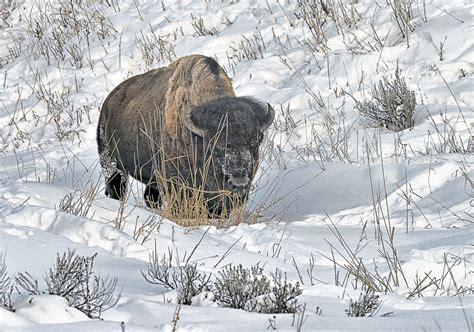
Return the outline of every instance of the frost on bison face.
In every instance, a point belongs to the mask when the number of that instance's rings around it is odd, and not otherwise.
[[[145,201],[149,206],[158,207],[163,204],[178,204],[190,200],[190,196],[201,196],[206,209],[211,216],[226,216],[230,210],[246,202],[259,160],[258,151],[264,132],[274,120],[274,111],[270,105],[262,103],[250,97],[235,97],[229,77],[213,59],[199,55],[192,55],[179,59],[168,66],[129,78],[114,89],[105,100],[101,110],[97,133],[97,138],[100,161],[106,180],[106,195],[116,199],[123,199],[127,188],[128,174],[146,184]]]

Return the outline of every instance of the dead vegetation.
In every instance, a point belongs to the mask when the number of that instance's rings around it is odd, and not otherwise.
[[[242,35],[227,46],[228,73],[239,74],[237,66],[242,62],[270,58],[270,44],[281,44],[280,62],[294,76],[310,74],[317,68],[327,70],[330,92],[316,91],[299,79],[298,84],[307,94],[308,106],[303,110],[289,102],[280,105],[278,118],[263,150],[265,167],[275,166],[283,170],[288,170],[291,158],[310,164],[317,164],[316,172],[323,170],[328,162],[356,163],[365,166],[384,156],[380,135],[374,125],[394,131],[394,151],[391,156],[403,161],[413,156],[440,154],[465,154],[474,152],[474,139],[460,135],[460,126],[470,129],[463,116],[470,110],[463,106],[455,116],[443,109],[434,109],[416,97],[398,65],[393,75],[387,74],[371,85],[367,97],[346,98],[358,93],[365,84],[363,71],[359,82],[349,82],[338,91],[331,82],[330,64],[335,61],[329,41],[332,31],[339,35],[348,53],[354,55],[382,52],[394,33],[409,46],[410,36],[418,27],[417,17],[427,21],[423,0],[418,16],[411,1],[386,1],[393,16],[394,28],[382,34],[373,27],[375,23],[358,12],[356,2],[298,0],[296,13],[286,13],[292,28],[302,28],[310,32],[298,40],[273,32],[273,40],[266,40],[261,30]],[[79,74],[84,70],[100,73],[109,72],[110,68],[91,53],[92,45],[102,45],[103,56],[107,55],[109,46],[122,37],[107,16],[109,5],[116,13],[121,10],[117,1],[84,1],[77,7],[66,1],[55,4],[51,1],[37,6],[25,19],[28,23],[27,39],[12,38],[7,51],[0,59],[0,69],[7,68],[27,52],[34,79],[18,87],[18,99],[11,105],[0,105],[9,115],[9,124],[0,135],[0,154],[25,146],[43,162],[45,175],[39,174],[35,180],[53,183],[72,175],[79,158],[72,153],[65,152],[66,166],[64,170],[53,169],[43,155],[43,147],[33,149],[42,138],[27,128],[33,122],[36,129],[51,128],[66,152],[71,144],[81,144],[85,128],[93,122],[95,110],[101,102],[81,102],[74,96],[88,88],[81,85],[81,77],[67,78],[57,85],[39,68],[46,64],[52,67],[76,69]],[[390,211],[385,207],[384,194],[374,192],[374,218],[363,225],[360,242],[354,248],[349,245],[336,224],[328,218],[328,225],[335,239],[328,242],[335,271],[335,284],[344,287],[350,285],[363,291],[358,300],[350,300],[347,316],[374,316],[380,306],[379,293],[389,293],[405,287],[408,300],[429,295],[450,296],[473,294],[473,287],[457,284],[453,269],[465,263],[465,258],[446,252],[444,256],[442,274],[423,270],[412,280],[407,276],[395,242],[399,235],[390,221]],[[225,306],[264,312],[294,312],[300,288],[295,284],[290,285],[279,270],[269,277],[255,267],[228,266],[220,270],[214,282],[194,264],[172,265],[170,253],[168,258],[151,257],[146,280],[181,293],[180,303],[191,303],[192,297],[213,287],[219,302]],[[210,219],[205,207],[207,203],[203,187],[189,187],[167,178],[165,172],[158,172],[166,203],[161,208],[160,215],[151,214],[149,218],[136,219],[132,237],[142,244],[158,231],[164,216],[187,228],[212,224],[220,227],[257,222],[259,212],[251,215],[243,207],[230,217]],[[135,49],[123,51],[119,42],[119,68],[131,59],[145,63],[140,70],[158,67],[176,58],[176,44],[184,34],[181,28],[166,32],[150,24],[150,28],[135,34]],[[92,219],[94,201],[101,187],[83,187],[64,196],[59,202],[58,210]],[[411,146],[401,132],[414,127],[417,102],[426,112],[431,131],[427,135],[424,149]],[[200,15],[191,17],[195,37],[219,38],[218,30]],[[11,309],[11,280],[3,263],[0,273],[0,282],[2,307]],[[373,224],[377,244],[379,266],[373,265],[375,257],[363,257],[367,230]],[[311,67],[298,68],[293,62],[289,50],[298,46],[311,53]],[[267,190],[259,213],[277,202],[278,180],[266,188],[259,188],[257,178],[254,190]],[[0,27],[8,26],[11,12],[19,8],[19,1],[7,0],[0,4]],[[110,222],[121,230],[130,219],[124,203]],[[413,191],[407,189],[401,195],[407,202],[406,226],[408,231],[410,209],[416,209]],[[290,299],[277,309],[271,297],[257,298],[268,293],[272,283],[281,298]],[[39,291],[34,278],[24,273],[18,280],[31,292]],[[445,41],[434,44],[434,52],[440,61],[445,60]],[[359,118],[349,116],[353,105],[362,116],[372,121],[358,128]],[[81,264],[91,276],[93,257],[85,257]],[[44,107],[44,113],[35,105],[30,107],[24,101],[30,95]],[[18,158],[18,178],[27,173],[22,161]],[[305,139],[297,136],[301,126],[307,127]],[[70,263],[74,262],[74,256],[57,257]],[[472,184],[468,171],[463,171],[466,182]],[[254,281],[253,288],[242,290],[242,286]],[[360,88],[355,94],[350,90],[350,86]],[[299,118],[299,113],[306,110],[308,115]],[[67,185],[77,188],[75,180]],[[142,192],[129,193],[142,197]],[[311,274],[310,285],[316,281]],[[98,312],[88,312],[93,317]],[[229,26],[234,23],[227,18]]]

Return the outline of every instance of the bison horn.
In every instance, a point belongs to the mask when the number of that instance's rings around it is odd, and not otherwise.
[[[204,130],[203,130],[197,126],[196,125],[191,118],[191,112],[190,112],[186,114],[183,120],[184,125],[192,132],[197,135],[201,137],[204,137]]]
[[[267,107],[266,112],[263,119],[261,124],[262,128],[262,131],[268,128],[272,123],[274,119],[275,113],[275,112],[272,106],[268,103],[267,102]]]

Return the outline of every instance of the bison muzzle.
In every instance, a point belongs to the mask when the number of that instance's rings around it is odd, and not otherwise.
[[[178,59],[167,67],[157,69],[129,78],[114,89],[103,103],[98,124],[97,139],[100,161],[106,180],[106,195],[116,199],[123,199],[126,193],[129,174],[146,185],[145,200],[149,206],[156,207],[166,203],[167,195],[187,192],[186,197],[192,191],[185,188],[201,188],[206,208],[210,215],[218,215],[246,202],[259,160],[259,148],[264,132],[274,120],[274,111],[270,105],[262,103],[250,97],[236,97],[229,78],[215,60],[201,55],[192,55]]]

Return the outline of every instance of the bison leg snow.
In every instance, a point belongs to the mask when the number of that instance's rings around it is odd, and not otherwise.
[[[119,200],[123,200],[126,194],[127,188],[127,177],[121,171],[117,171],[110,176],[110,177],[106,179],[106,185],[105,194],[109,197]]]

